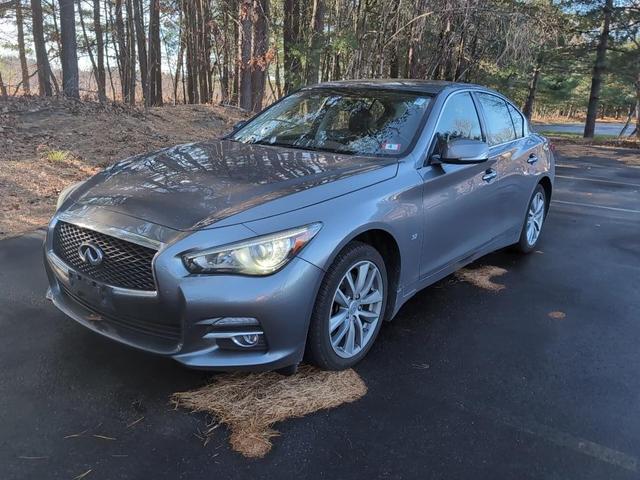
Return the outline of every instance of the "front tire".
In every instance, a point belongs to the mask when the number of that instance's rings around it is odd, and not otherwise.
[[[376,249],[365,243],[355,241],[348,244],[338,255],[325,275],[318,293],[311,318],[306,350],[306,356],[310,362],[321,368],[329,370],[341,370],[352,367],[365,356],[373,344],[382,324],[387,303],[388,291],[387,273],[383,259]]]
[[[514,246],[516,250],[522,253],[529,253],[534,250],[539,240],[546,216],[547,210],[547,196],[545,190],[542,185],[538,184],[530,200],[519,240]]]

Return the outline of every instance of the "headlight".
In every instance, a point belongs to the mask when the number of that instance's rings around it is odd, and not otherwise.
[[[56,208],[57,211],[62,205],[71,193],[84,183],[84,181],[80,181],[80,182],[75,183],[67,187],[62,190],[58,197]]]
[[[310,225],[259,237],[235,244],[184,254],[183,261],[187,269],[193,273],[234,273],[250,275],[268,275],[280,269],[304,247],[317,233],[321,229],[322,223],[315,223]]]

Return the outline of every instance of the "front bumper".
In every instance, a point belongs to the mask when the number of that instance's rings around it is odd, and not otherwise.
[[[255,277],[231,275],[191,275],[177,262],[169,249],[158,253],[154,262],[157,291],[149,292],[118,288],[101,283],[76,272],[56,256],[51,247],[51,241],[48,237],[45,243],[45,265],[50,285],[47,295],[60,310],[84,326],[109,338],[138,349],[172,358],[189,367],[217,370],[271,370],[295,364],[302,360],[311,312],[323,272],[317,267],[299,258],[295,258],[281,271],[267,277]],[[266,343],[266,347],[230,349],[221,338],[230,335],[229,326],[221,333],[213,324],[217,318],[257,318]],[[240,328],[237,332],[242,333],[256,328]]]

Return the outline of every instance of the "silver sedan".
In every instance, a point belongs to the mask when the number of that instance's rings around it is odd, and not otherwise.
[[[303,358],[325,369],[345,369],[360,361],[371,348],[384,321],[391,321],[403,304],[420,290],[489,252],[508,246],[526,253],[536,248],[549,206],[554,180],[554,158],[547,140],[531,131],[519,108],[497,92],[476,85],[436,82],[402,80],[333,82],[301,89],[236,127],[226,138],[182,145],[126,159],[62,193],[45,242],[45,262],[50,284],[48,296],[61,311],[86,327],[123,344],[170,357],[190,367],[224,370],[276,369],[291,373]]]

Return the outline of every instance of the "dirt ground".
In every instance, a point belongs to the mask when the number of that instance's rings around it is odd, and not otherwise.
[[[571,159],[587,158],[596,158],[616,160],[632,167],[640,167],[640,150],[636,148],[625,148],[620,146],[604,145],[596,145],[579,141],[570,141],[563,139],[557,139],[552,137],[551,139],[555,146],[558,156]]]
[[[201,105],[184,105],[142,109],[116,104],[101,105],[94,102],[80,102],[64,99],[43,99],[36,97],[18,97],[0,101],[0,222],[0,238],[17,235],[46,225],[54,210],[57,196],[64,187],[91,175],[109,164],[132,155],[173,145],[215,137],[227,131],[238,121],[247,116],[243,111],[229,107]],[[603,157],[619,160],[629,165],[640,166],[640,153],[636,150],[576,143],[558,139],[556,142],[559,154],[572,158],[587,157]]]
[[[53,212],[58,194],[65,186],[85,178],[114,162],[132,155],[169,146],[218,136],[229,130],[238,121],[247,115],[236,108],[202,105],[168,106],[144,110],[117,104],[102,105],[92,102],[80,102],[63,99],[43,99],[36,97],[18,97],[0,101],[0,219],[0,239],[29,231],[45,225]]]

